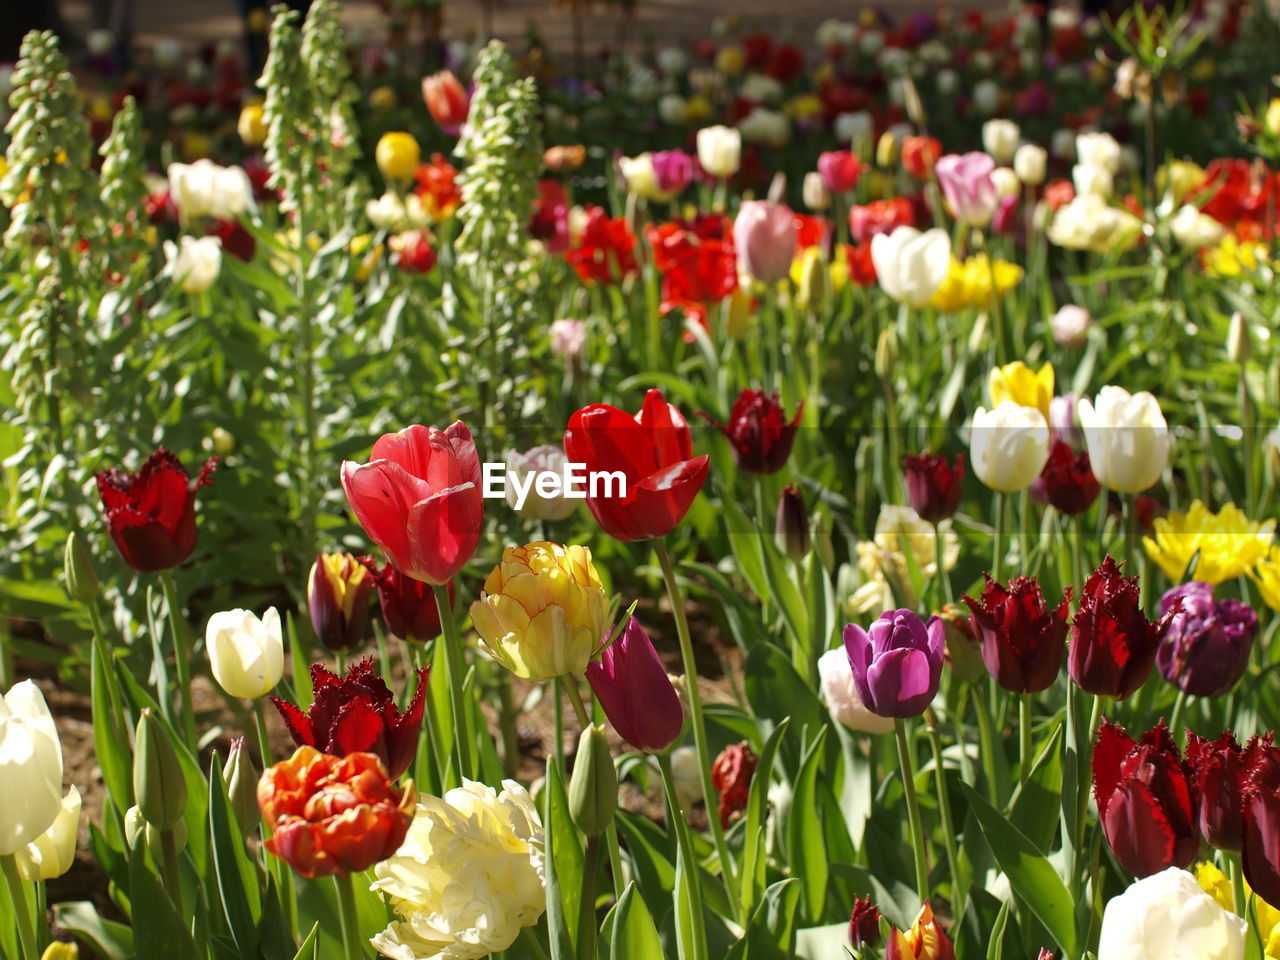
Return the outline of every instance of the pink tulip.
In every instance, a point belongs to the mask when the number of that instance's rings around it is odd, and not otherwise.
[[[971,226],[982,227],[987,225],[996,211],[999,199],[991,174],[995,166],[994,160],[987,154],[980,152],[972,152],[961,155],[948,155],[939,159],[935,167],[936,177],[950,207],[957,219]]]
[[[742,204],[734,222],[733,237],[739,264],[747,274],[764,283],[775,283],[788,276],[797,248],[797,231],[794,213],[787,206],[767,201],[749,201]]]
[[[670,194],[677,194],[683,191],[692,180],[694,172],[693,157],[681,150],[653,152],[650,157],[655,181],[662,192]]]
[[[638,620],[631,617],[621,637],[601,653],[599,661],[594,660],[587,665],[586,676],[612,725],[621,737],[640,750],[655,753],[667,749],[680,734],[684,720],[679,698],[654,647]]]
[[[832,151],[822,153],[818,159],[817,167],[828,189],[835,194],[852,191],[857,185],[861,172],[860,160],[850,151]]]

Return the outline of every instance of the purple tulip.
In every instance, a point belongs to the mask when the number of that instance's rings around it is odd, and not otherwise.
[[[1178,603],[1180,607],[1168,620],[1161,634],[1157,657],[1158,668],[1167,681],[1190,695],[1216,697],[1229,691],[1245,672],[1258,626],[1257,615],[1247,604],[1235,599],[1214,600],[1211,586],[1203,582],[1193,581],[1168,590],[1161,599],[1162,617]]]
[[[663,193],[678,194],[686,188],[693,178],[694,168],[692,156],[680,150],[653,152],[650,157],[655,181],[658,187]]]
[[[945,623],[935,615],[925,624],[912,610],[900,609],[884,613],[866,632],[856,624],[845,625],[843,639],[859,698],[873,713],[884,717],[904,718],[922,715],[938,691],[945,647]]]
[[[671,745],[680,734],[684,721],[680,700],[654,647],[638,620],[633,617],[629,621],[621,637],[601,653],[599,661],[592,660],[586,668],[586,676],[608,719],[621,737],[638,749],[653,753],[661,752]]]
[[[995,165],[993,158],[983,152],[971,152],[961,155],[953,154],[940,158],[935,165],[935,173],[940,186],[954,214],[958,220],[975,227],[985,227],[991,220],[997,208],[999,200],[991,175]]]
[[[751,276],[764,283],[775,283],[788,276],[796,252],[798,239],[794,213],[787,206],[767,201],[747,201],[742,204],[735,220],[733,230],[734,245],[740,266]]]

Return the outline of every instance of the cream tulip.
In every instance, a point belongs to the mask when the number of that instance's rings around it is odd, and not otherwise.
[[[173,163],[168,168],[169,190],[174,203],[185,220],[206,216],[221,219],[233,219],[253,209],[253,189],[246,172],[239,166],[224,167],[206,159],[200,159],[191,164]]]
[[[1169,868],[1133,883],[1121,894],[1111,899],[1105,908],[1096,960],[1244,960],[1247,922],[1222,908],[1201,888],[1192,874],[1176,867]]]
[[[981,407],[974,414],[971,428],[970,455],[973,471],[986,486],[999,492],[1013,493],[1025,490],[1038,478],[1048,459],[1050,438],[1047,422],[1039,410],[1019,405],[1010,400],[1002,400],[991,412]]]
[[[216,281],[220,273],[222,259],[221,242],[217,236],[207,236],[196,238],[189,236],[181,236],[177,244],[166,240],[164,247],[167,261],[165,273],[177,283],[185,293],[200,293],[208,290]]]
[[[739,168],[741,160],[741,147],[742,137],[738,130],[721,125],[700,129],[697,134],[696,143],[699,162],[705,172],[714,177],[725,178],[731,177]]]
[[[1121,166],[1121,147],[1113,136],[1104,132],[1087,132],[1076,135],[1075,142],[1076,159],[1079,164],[1103,167],[1113,174],[1120,172]]]
[[[983,149],[995,159],[998,164],[1007,164],[1013,160],[1017,149],[1020,136],[1020,128],[1015,122],[1005,119],[992,119],[984,123],[982,129],[982,137]]]
[[[209,620],[206,631],[206,643],[215,680],[230,696],[247,699],[255,699],[269,693],[279,682],[283,673],[283,638],[280,618],[277,610],[271,606],[261,619],[248,610],[236,609],[215,613]]]
[[[55,879],[68,871],[75,859],[82,805],[81,795],[76,787],[72,786],[62,801],[60,809],[55,819],[45,832],[16,852],[18,870],[23,879],[32,882]]]
[[[925,306],[946,278],[951,262],[951,243],[948,234],[937,227],[924,232],[908,226],[900,226],[890,234],[879,234],[872,238],[871,245],[872,258],[880,285],[891,297],[916,308]]]
[[[0,797],[0,857],[14,854],[41,836],[54,823],[62,807],[62,786],[63,764],[61,744],[53,718],[41,692],[29,679],[14,685],[7,694],[0,696]]]
[[[851,730],[873,734],[883,734],[894,730],[894,719],[882,717],[874,713],[862,703],[857,694],[848,655],[844,647],[826,651],[818,660],[818,665],[822,697],[835,720]]]
[[[1133,394],[1118,386],[1104,386],[1092,403],[1087,397],[1080,400],[1078,410],[1093,473],[1103,487],[1121,493],[1134,494],[1143,492],[1157,483],[1169,459],[1172,439],[1158,402],[1153,395],[1145,391]]]
[[[1047,152],[1043,147],[1033,144],[1024,144],[1018,148],[1015,154],[1013,164],[1015,172],[1022,183],[1031,186],[1036,186],[1044,182],[1047,169]]]

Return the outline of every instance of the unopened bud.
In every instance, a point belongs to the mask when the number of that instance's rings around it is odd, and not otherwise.
[[[591,723],[581,734],[568,792],[570,812],[575,824],[589,837],[599,836],[612,821],[617,807],[618,785],[616,770],[603,727]]]
[[[828,266],[816,248],[810,248],[811,253],[807,251],[802,261],[802,268],[798,293],[799,303],[807,305],[815,311],[819,309],[825,299],[827,291]]]
[[[68,596],[84,604],[91,604],[99,593],[99,582],[91,558],[83,541],[75,530],[68,534],[64,554],[64,571]]]
[[[778,505],[775,522],[775,536],[780,550],[796,562],[800,562],[809,554],[811,547],[811,536],[807,506],[800,492],[793,486],[788,486],[783,490]]]
[[[883,381],[892,377],[895,366],[898,346],[895,334],[891,328],[887,328],[881,332],[877,344],[875,356],[875,372]]]
[[[887,168],[897,162],[899,144],[896,137],[892,131],[885,131],[879,139],[876,149],[876,163],[881,167]]]
[[[972,683],[980,679],[986,672],[979,643],[971,629],[969,611],[957,604],[947,603],[937,615],[944,625],[944,651],[946,661],[954,675],[961,681]]]
[[[124,829],[126,844],[131,851],[137,849],[140,843],[145,843],[147,848],[158,853],[162,848],[161,831],[146,821],[139,807],[135,805],[129,808],[125,816]],[[179,820],[172,829],[176,853],[181,853],[186,847],[188,839],[188,832],[184,821]]]
[[[228,757],[223,769],[223,773],[233,813],[243,836],[247,837],[258,827],[260,816],[257,795],[258,774],[253,765],[243,737],[232,740]]]
[[[139,809],[146,822],[162,830],[173,829],[182,819],[186,807],[187,793],[183,772],[176,752],[164,727],[148,708],[140,713],[135,735],[135,752],[133,768],[133,786]]]
[[[805,204],[809,209],[815,212],[822,212],[830,208],[832,201],[832,196],[821,173],[817,171],[811,171],[806,174],[802,184],[802,197]]]
[[[41,960],[79,960],[78,944],[56,941],[48,945],[41,956]]]
[[[1231,317],[1228,330],[1227,341],[1227,355],[1233,364],[1242,365],[1248,362],[1252,354],[1252,344],[1248,326],[1241,312],[1237,311]]]

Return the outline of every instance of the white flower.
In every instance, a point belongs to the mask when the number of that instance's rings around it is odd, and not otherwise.
[[[885,38],[883,32],[876,30],[868,30],[860,36],[858,43],[860,52],[866,56],[874,56],[882,50],[885,44]]]
[[[275,607],[270,607],[261,619],[248,610],[238,609],[219,612],[210,617],[206,630],[206,644],[215,681],[231,696],[247,699],[256,699],[271,691],[280,681],[283,671],[283,639],[280,617]]]
[[[1031,186],[1036,186],[1043,183],[1046,175],[1047,161],[1047,154],[1044,148],[1034,144],[1024,144],[1018,148],[1014,156],[1014,171],[1022,183]]]
[[[643,199],[654,201],[667,201],[674,195],[659,188],[652,162],[652,156],[648,151],[634,158],[622,157],[618,159],[618,167],[627,191]]]
[[[657,74],[649,68],[641,64],[637,64],[632,67],[628,82],[628,91],[632,100],[642,103],[649,102],[655,99],[660,91],[660,83]]]
[[[75,859],[82,804],[81,796],[77,788],[72,786],[63,799],[57,817],[45,832],[16,852],[17,865],[22,878],[29,882],[55,879],[68,871]]]
[[[1005,166],[994,168],[991,173],[991,179],[995,188],[996,196],[1001,199],[1008,197],[1015,197],[1019,195],[1021,188],[1020,179],[1012,168]]]
[[[784,88],[780,82],[765,74],[751,73],[743,79],[739,93],[745,99],[755,103],[775,103],[780,100],[784,92]]]
[[[388,191],[380,197],[366,203],[366,214],[371,223],[377,228],[397,232],[414,229],[423,229],[431,225],[431,221],[418,194],[410,193],[403,199],[392,191]]]
[[[561,318],[552,322],[549,328],[551,353],[571,363],[577,363],[581,358],[586,338],[586,324],[583,320],[571,318]]]
[[[579,501],[565,497],[565,492],[557,486],[553,492],[550,487],[540,487],[538,475],[553,473],[563,478],[568,460],[562,448],[548,444],[534,447],[524,452],[510,451],[506,454],[506,468],[508,475],[506,486],[506,502],[523,518],[545,520],[561,520],[573,513]],[[520,507],[517,485],[527,492]],[[519,479],[514,484],[510,478],[511,473]]]
[[[736,173],[740,165],[742,136],[738,130],[721,125],[699,129],[696,140],[698,159],[703,169],[713,177],[727,178]]]
[[[179,284],[185,293],[198,293],[208,290],[218,278],[220,272],[222,256],[220,239],[216,236],[193,237],[184,235],[180,237],[177,244],[172,241],[165,241],[164,248],[167,262],[165,274]]]
[[[1005,119],[993,119],[985,122],[982,129],[983,148],[1000,164],[1007,164],[1012,161],[1018,146],[1020,135],[1020,128],[1015,122]]]
[[[398,919],[371,940],[379,953],[394,960],[437,958],[444,960],[476,960],[511,947],[523,927],[535,926],[546,907],[542,827],[527,790],[514,781],[504,780],[501,795],[484,784],[464,779],[462,787],[448,791],[443,798],[422,796],[404,842],[394,856],[376,865],[373,889],[385,895]]]
[[[1247,922],[1220,907],[1199,885],[1190,873],[1176,867],[1169,868],[1133,883],[1123,893],[1109,900],[1104,912],[1097,955],[1098,960],[1244,960]]]
[[[666,124],[674,126],[684,125],[688,119],[688,108],[687,101],[677,94],[666,94],[659,99],[658,110],[660,118]]]
[[[689,63],[688,56],[681,48],[674,46],[667,46],[658,51],[656,58],[656,62],[663,75],[670,77],[682,74],[688,67]]]
[[[937,91],[944,96],[950,96],[955,94],[959,87],[959,76],[955,70],[949,68],[945,68],[937,72],[935,80]]]
[[[1073,347],[1080,346],[1084,341],[1091,322],[1091,316],[1086,308],[1069,304],[1062,307],[1050,317],[1049,322],[1053,338],[1061,345]]]
[[[1067,161],[1074,161],[1076,157],[1076,134],[1070,129],[1063,128],[1055,131],[1050,140],[1050,153],[1056,158]]]
[[[832,196],[821,173],[817,171],[810,171],[805,175],[802,185],[802,198],[806,206],[814,212],[821,212],[830,208],[832,201]]]
[[[1158,402],[1151,393],[1144,391],[1132,395],[1122,387],[1110,385],[1102,387],[1093,403],[1087,397],[1080,400],[1077,413],[1084,433],[1093,473],[1102,486],[1120,493],[1136,494],[1147,490],[1158,481],[1168,461],[1172,440]]]
[[[686,745],[675,749],[670,756],[672,775],[678,800],[684,810],[688,810],[703,799],[699,762],[696,747]]]
[[[941,285],[949,270],[951,261],[951,244],[948,234],[937,227],[922,233],[910,226],[900,226],[890,234],[879,234],[872,238],[871,249],[872,258],[881,287],[895,299],[917,308],[925,306]]]
[[[239,166],[223,167],[205,158],[191,164],[173,163],[167,169],[171,197],[183,217],[188,220],[208,216],[218,219],[234,219],[253,208],[252,186],[245,171]]]
[[[1179,208],[1170,221],[1170,226],[1174,236],[1181,245],[1194,249],[1214,245],[1225,236],[1226,231],[1222,224],[1209,215],[1205,214],[1193,205],[1187,204]]]
[[[1094,194],[1082,194],[1055,211],[1047,232],[1049,240],[1058,246],[1104,253],[1126,249],[1139,239],[1143,223],[1128,211],[1108,204],[1103,198]]]
[[[744,141],[774,147],[780,147],[786,144],[790,137],[790,124],[788,118],[780,112],[756,105],[745,118],[739,121],[738,128]]]
[[[1078,135],[1075,139],[1075,146],[1077,161],[1082,164],[1104,167],[1113,174],[1120,172],[1121,150],[1119,143],[1110,134],[1103,132],[1086,132]]]
[[[1088,194],[1107,199],[1111,197],[1114,191],[1114,181],[1112,173],[1108,168],[1090,163],[1080,163],[1073,167],[1073,182],[1077,196]]]
[[[825,49],[835,46],[847,47],[855,42],[857,34],[857,27],[854,23],[833,19],[829,19],[822,22],[815,31],[815,41],[819,48]]]
[[[982,116],[990,116],[998,111],[1001,92],[999,84],[990,79],[982,79],[975,84],[972,91],[972,101],[975,111]]]
[[[13,685],[6,695],[0,696],[0,797],[0,857],[13,854],[38,838],[54,823],[62,807],[63,758],[59,735],[42,693],[29,679]]]
[[[848,113],[842,113],[837,116],[834,123],[834,134],[838,143],[852,143],[856,149],[858,142],[869,140],[873,134],[874,128],[874,119],[868,111],[859,111]]]
[[[884,734],[894,729],[894,719],[877,716],[858,699],[847,654],[842,647],[825,652],[818,660],[822,698],[827,704],[833,719],[852,730],[874,734]]]
[[[863,582],[846,603],[846,611],[851,617],[870,612],[879,613],[896,606],[915,606],[918,600],[912,585],[912,565],[928,580],[937,575],[937,537],[942,536],[944,570],[952,570],[959,557],[959,540],[948,518],[935,525],[922,519],[912,507],[903,505],[884,505],[878,514],[873,539],[856,543],[857,566]]]
[[[1035,408],[1021,406],[1010,400],[1003,400],[991,412],[981,407],[974,414],[971,427],[970,456],[974,472],[985,485],[994,490],[1005,493],[1014,493],[1028,489],[1043,470],[1049,454],[1049,430],[1043,414]]]

